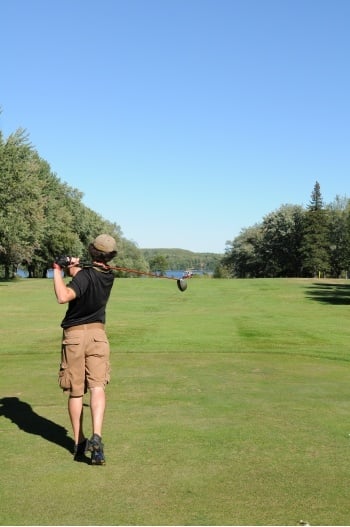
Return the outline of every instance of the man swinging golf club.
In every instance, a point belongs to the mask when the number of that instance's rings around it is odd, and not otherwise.
[[[56,259],[53,265],[54,289],[58,303],[62,304],[69,303],[68,308],[61,325],[63,332],[59,384],[62,389],[69,394],[68,409],[73,431],[75,445],[74,450],[74,460],[83,460],[85,452],[91,451],[91,464],[96,465],[105,465],[105,459],[102,440],[102,430],[106,403],[105,388],[109,381],[110,372],[109,363],[110,348],[105,329],[105,310],[114,281],[114,275],[106,263],[117,255],[115,239],[106,234],[101,234],[89,246],[89,253],[93,262],[91,266],[78,268],[79,258],[70,258],[68,263],[61,257]],[[88,389],[90,393],[90,405],[92,424],[92,435],[90,440],[86,438],[83,431],[83,397]],[[62,266],[73,279],[66,285],[62,277]]]

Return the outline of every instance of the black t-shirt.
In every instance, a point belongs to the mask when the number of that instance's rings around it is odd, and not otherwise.
[[[98,322],[105,323],[105,308],[110,295],[114,280],[114,275],[112,271],[99,269],[94,267],[84,268],[76,274],[68,285],[76,294],[76,298],[70,302],[65,316],[61,324],[62,329],[82,324],[86,324],[94,322]]]

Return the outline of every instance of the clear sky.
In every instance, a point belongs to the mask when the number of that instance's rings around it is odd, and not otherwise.
[[[227,240],[233,240],[243,228],[259,223],[265,215],[285,204],[307,205],[316,180],[320,183],[322,196],[327,204],[338,195],[349,197],[350,173],[350,0],[12,0],[0,2],[0,107],[0,128],[6,137],[20,127],[26,129],[35,148],[61,180],[84,193],[83,202],[103,217],[119,225],[125,237],[137,243],[140,248],[180,248],[202,252],[224,252]]]

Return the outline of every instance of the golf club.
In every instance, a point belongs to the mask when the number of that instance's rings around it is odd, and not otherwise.
[[[157,278],[163,278],[176,281],[178,289],[183,293],[187,288],[187,284],[186,280],[182,279],[178,279],[174,277],[170,277],[162,275],[158,275],[154,273],[132,269],[124,267],[107,265],[107,268],[112,270],[121,271],[133,274],[143,275],[152,277]],[[63,268],[64,268],[72,264],[72,258],[69,256],[60,256],[55,259],[55,262]],[[82,262],[78,262],[73,264],[73,265],[85,267],[91,267],[91,263],[86,264]]]
[[[135,274],[148,276],[156,278],[163,278],[171,280],[175,280],[177,282],[177,286],[180,291],[183,292],[187,289],[187,284],[186,280],[182,279],[179,279],[162,275],[156,275],[158,274],[142,271],[140,271],[123,267],[113,266],[107,266],[111,269],[130,273]]]

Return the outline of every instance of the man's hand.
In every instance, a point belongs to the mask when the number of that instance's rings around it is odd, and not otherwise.
[[[53,263],[53,268],[60,269],[67,268],[79,264],[80,258],[76,257],[72,257],[63,255],[56,257]]]
[[[53,272],[54,284],[54,288],[56,296],[58,303],[63,304],[71,301],[76,298],[76,294],[72,288],[66,286],[62,276],[62,268],[59,263],[66,263],[67,261],[66,256],[65,259],[60,261],[58,257],[53,264],[54,274]],[[69,260],[70,264],[64,267],[72,278],[82,269],[78,266],[79,262],[79,258],[71,257]]]
[[[74,277],[81,269],[81,267],[79,267],[80,258],[72,257],[71,257],[70,261],[71,261],[70,265],[67,267],[67,271],[69,275],[69,276]]]

